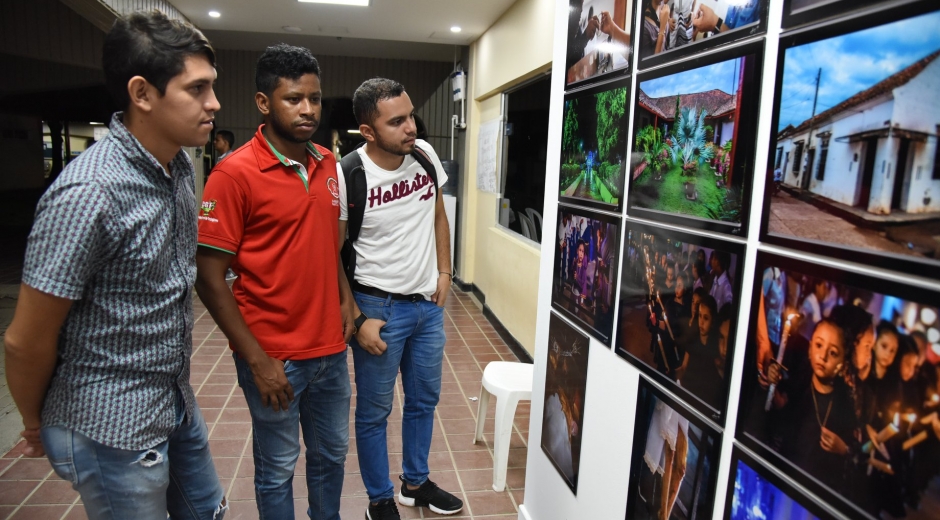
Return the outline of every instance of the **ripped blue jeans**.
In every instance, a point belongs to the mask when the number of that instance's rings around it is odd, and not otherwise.
[[[48,458],[57,475],[70,483],[81,496],[87,516],[92,519],[113,520],[127,519],[146,520],[184,519],[189,520],[222,520],[227,507],[224,503],[224,494],[209,451],[208,431],[198,406],[190,422],[182,421],[182,412],[178,428],[169,439],[149,449],[141,450],[124,450],[103,445],[76,431],[60,426],[48,426],[41,429],[42,442]]]

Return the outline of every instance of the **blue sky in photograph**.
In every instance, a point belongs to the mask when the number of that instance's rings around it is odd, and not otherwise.
[[[795,126],[813,116],[813,101],[817,71],[822,68],[816,112],[817,114],[874,85],[940,48],[940,11],[792,48],[786,50],[781,101],[781,111],[778,130],[790,124]]]
[[[639,87],[649,96],[653,98],[701,92],[717,89],[732,94],[737,90],[737,77],[742,61],[740,57],[715,64],[690,70],[651,80],[640,82]]]

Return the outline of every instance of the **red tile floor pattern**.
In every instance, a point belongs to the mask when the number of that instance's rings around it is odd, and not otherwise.
[[[516,357],[467,294],[453,290],[447,304],[445,322],[447,337],[441,399],[437,410],[430,457],[431,479],[464,500],[464,510],[448,519],[515,519],[524,494],[526,451],[529,415],[529,402],[520,403],[516,413],[514,431],[511,439],[506,491],[498,493],[492,490],[493,451],[492,446],[494,403],[489,404],[485,443],[472,444],[478,402],[469,398],[479,396],[483,368],[491,361],[517,361]],[[230,502],[227,520],[258,519],[254,497],[250,418],[242,393],[237,384],[234,365],[224,336],[198,300],[193,307],[197,318],[193,334],[192,383],[210,431],[210,445],[216,467]],[[86,517],[78,495],[69,484],[56,476],[46,460],[22,457],[22,442],[0,458],[0,519],[82,519]],[[359,472],[352,412],[350,422],[350,448],[341,503],[341,516],[347,520],[363,519],[368,500]],[[396,393],[396,404],[389,421],[389,448],[393,482],[397,485],[401,464],[401,411],[403,395],[399,384]],[[298,519],[306,518],[306,491],[302,453],[294,481],[295,515]],[[425,509],[399,506],[403,519],[442,517]],[[353,375],[352,354],[348,361],[351,381]],[[355,386],[353,382],[353,403],[355,407]]]

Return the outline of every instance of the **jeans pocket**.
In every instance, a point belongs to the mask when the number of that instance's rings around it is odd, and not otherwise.
[[[61,426],[42,427],[41,434],[43,446],[50,464],[57,475],[64,480],[74,485],[77,485],[77,475],[74,464],[73,451],[73,437],[71,431]]]

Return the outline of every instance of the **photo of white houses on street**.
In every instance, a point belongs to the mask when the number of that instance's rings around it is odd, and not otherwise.
[[[768,229],[771,234],[788,235],[883,252],[937,258],[940,247],[940,147],[937,142],[940,131],[940,37],[935,29],[940,25],[940,12],[936,12],[786,49],[775,149],[772,156],[773,184]]]

